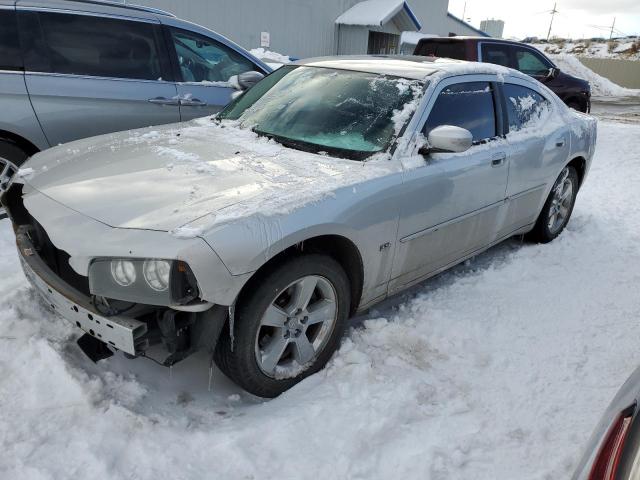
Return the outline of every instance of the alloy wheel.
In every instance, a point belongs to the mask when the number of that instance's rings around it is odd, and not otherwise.
[[[338,310],[337,305],[337,295],[334,287],[325,277],[310,275],[301,278],[292,283],[274,298],[262,316],[255,340],[255,354],[257,363],[263,373],[270,377],[280,379],[296,377],[310,365],[320,355],[327,343],[336,324]]]

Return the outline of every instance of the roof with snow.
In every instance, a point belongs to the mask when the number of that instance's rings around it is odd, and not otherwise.
[[[470,24],[463,20],[448,12],[447,16],[453,20],[465,26],[465,27],[474,31],[479,35],[483,37],[491,37],[487,33],[474,27]]]
[[[507,74],[521,78],[529,79],[531,78],[517,71],[493,64],[476,62],[470,62],[445,58],[403,55],[343,55],[339,56],[321,57],[301,60],[294,62],[293,65],[301,65],[342,70],[347,70],[402,77],[410,79],[423,80],[437,72],[450,72],[454,74]]]
[[[367,0],[358,3],[340,15],[335,21],[336,24],[366,26],[382,26],[392,21],[396,24],[401,31],[420,31],[421,25],[417,18],[405,0]]]

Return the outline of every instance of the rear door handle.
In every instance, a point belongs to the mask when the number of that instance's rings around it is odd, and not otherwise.
[[[564,147],[565,145],[565,140],[564,138],[562,139],[556,140],[555,146],[559,148]]]
[[[205,106],[208,104],[207,103],[198,99],[187,98],[183,98],[181,99],[180,100],[180,105],[185,106]]]
[[[155,104],[164,105],[172,105],[176,106],[180,104],[179,103],[177,99],[169,99],[165,97],[154,97],[156,98],[152,98],[148,99],[148,102]]]
[[[502,152],[495,154],[492,158],[491,163],[492,167],[498,167],[504,164],[506,160],[506,154],[503,152]]]

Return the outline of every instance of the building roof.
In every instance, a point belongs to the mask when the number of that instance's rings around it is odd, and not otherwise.
[[[421,25],[417,18],[405,0],[366,0],[356,4],[352,7],[340,15],[335,21],[336,24],[366,26],[382,26],[393,20],[401,31],[420,31]]]
[[[383,75],[397,76],[417,80],[423,80],[434,73],[442,71],[452,71],[468,73],[487,73],[491,74],[502,73],[507,69],[492,64],[422,56],[396,55],[365,55],[361,56],[343,56],[321,57],[302,60],[293,63],[296,65],[304,65],[308,66],[365,72]]]
[[[447,14],[449,18],[450,18],[464,26],[469,29],[472,30],[482,37],[491,37],[487,33],[474,27],[468,23],[452,14],[448,12]]]

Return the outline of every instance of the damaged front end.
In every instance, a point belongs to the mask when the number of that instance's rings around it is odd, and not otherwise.
[[[85,332],[77,344],[94,362],[109,357],[118,349],[130,358],[148,357],[165,366],[171,366],[199,350],[213,351],[228,315],[228,308],[203,301],[199,297],[198,284],[188,264],[176,260],[98,258],[90,264],[88,277],[79,274],[70,266],[68,253],[56,247],[45,230],[23,205],[22,194],[23,185],[16,184],[1,198],[13,223],[18,251],[25,275],[53,310]]]

